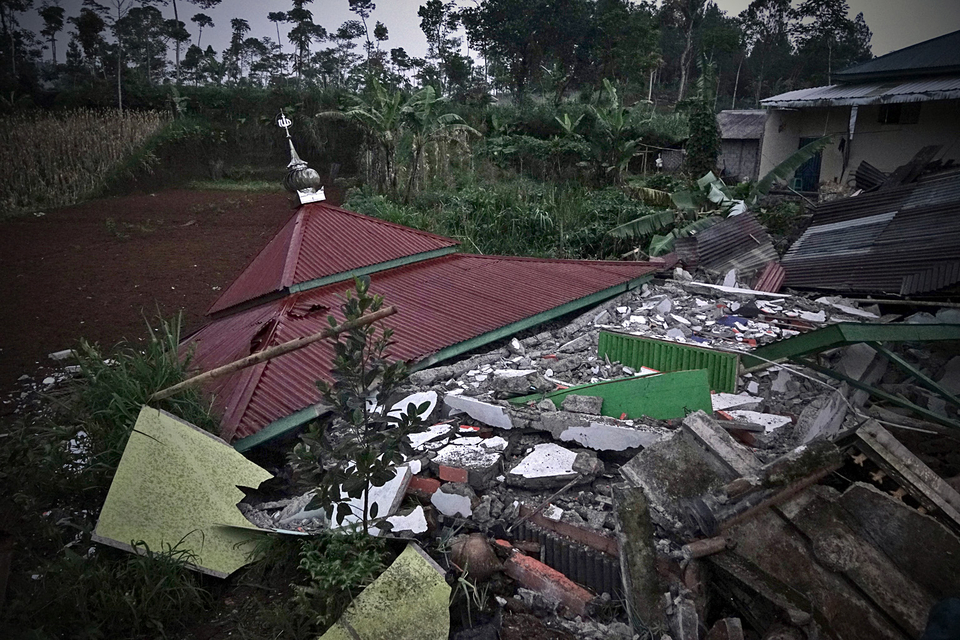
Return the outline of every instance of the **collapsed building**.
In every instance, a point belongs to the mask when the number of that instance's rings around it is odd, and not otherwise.
[[[960,454],[960,312],[948,306],[906,318],[835,296],[814,298],[781,287],[804,287],[802,265],[836,259],[836,271],[859,278],[856,261],[883,254],[887,229],[905,243],[923,185],[891,191],[873,204],[858,194],[866,220],[896,196],[898,212],[860,225],[835,226],[836,207],[815,214],[811,226],[780,263],[764,228],[750,214],[737,215],[678,245],[677,255],[660,262],[566,261],[463,254],[455,241],[332,207],[318,199],[316,187],[298,180],[302,206],[209,310],[210,321],[182,345],[198,370],[210,370],[321,329],[331,314],[341,322],[340,298],[357,274],[371,276],[371,290],[396,307],[394,356],[412,364],[407,386],[395,397],[374,400],[385,409],[416,405],[425,428],[409,437],[407,457],[385,485],[368,489],[378,514],[374,533],[410,542],[397,561],[324,637],[482,637],[515,637],[520,623],[560,638],[669,637],[678,640],[757,638],[917,638],[938,602],[960,595]],[[249,461],[266,443],[289,442],[309,421],[329,419],[314,381],[329,378],[333,352],[326,342],[225,375],[206,386],[223,418],[220,438],[145,406],[100,516],[95,539],[131,550],[127,541],[192,543],[200,570],[225,578],[249,561],[249,552],[264,533],[303,536],[334,528],[335,504],[315,508],[312,491],[256,491],[265,480],[282,474]],[[949,263],[919,261],[891,265],[879,288],[827,286],[830,291],[926,292],[953,285]],[[470,625],[450,618],[445,572],[493,584],[497,611]],[[384,610],[383,595],[407,586],[390,606],[407,612],[401,619]],[[948,253],[931,237],[930,256]],[[840,244],[816,241],[839,232]],[[693,270],[724,284],[694,279]],[[934,279],[915,274],[938,268]]]

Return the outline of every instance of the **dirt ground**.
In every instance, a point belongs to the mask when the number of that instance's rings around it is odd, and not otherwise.
[[[142,339],[146,334],[144,316],[155,320],[158,310],[167,319],[182,308],[187,332],[198,328],[206,310],[293,213],[294,207],[286,194],[171,190],[99,200],[0,222],[0,327],[0,393],[13,389],[18,377],[49,365],[48,353],[75,346],[81,337],[108,348],[123,338]]]

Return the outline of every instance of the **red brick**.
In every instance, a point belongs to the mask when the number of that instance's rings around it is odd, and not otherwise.
[[[469,479],[469,474],[468,470],[444,465],[439,465],[439,472],[438,474],[441,480],[452,482],[468,483]]]
[[[414,475],[411,479],[406,492],[421,497],[427,498],[437,491],[441,485],[440,480]]]
[[[504,569],[506,574],[524,586],[541,594],[546,598],[560,602],[577,615],[585,615],[587,604],[594,596],[559,572],[531,557],[515,551],[504,563]],[[496,541],[503,546],[505,541]]]

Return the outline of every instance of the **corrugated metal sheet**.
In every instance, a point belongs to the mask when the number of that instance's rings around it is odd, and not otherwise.
[[[453,254],[373,274],[371,289],[400,311],[384,323],[394,328],[396,344],[390,349],[391,356],[413,362],[456,344],[652,273],[657,267],[644,263],[546,260]],[[221,379],[209,390],[217,394],[215,407],[222,412],[223,438],[230,440],[251,435],[269,424],[320,400],[314,380],[328,378],[333,352],[327,343],[316,343],[311,346]],[[253,340],[262,348],[322,330],[331,311],[339,319],[339,296],[351,287],[341,282],[288,296],[211,322],[191,337],[183,348],[194,350],[194,365],[206,371],[248,354]]]
[[[947,176],[832,202],[818,207],[807,231],[789,250],[781,262],[787,274],[785,284],[791,287],[849,292],[880,293],[907,295],[934,291],[960,283],[960,274],[955,266],[960,260],[960,175]],[[819,242],[812,246],[808,240],[817,234]]]
[[[631,335],[601,331],[598,344],[598,357],[608,356],[611,362],[616,361],[636,369],[647,367],[663,372],[671,372],[704,369],[708,370],[710,387],[712,391],[736,393],[739,355],[731,353],[649,338],[645,338]]]
[[[804,107],[885,104],[939,100],[960,99],[960,76],[952,76],[926,79],[888,82],[872,82],[832,85],[791,91],[761,100],[761,104],[766,107]]]
[[[884,55],[835,73],[834,77],[842,81],[869,78],[952,72],[960,71],[960,31],[956,31]]]
[[[751,213],[745,213],[735,216],[728,217],[720,222],[690,237],[678,239],[675,245],[676,251],[682,263],[689,267],[699,267],[716,272],[724,272],[734,268],[746,270],[757,269],[769,262],[779,258],[767,232]]]
[[[720,129],[722,140],[758,140],[762,137],[767,114],[767,110],[725,110],[717,114],[717,122]]]
[[[786,274],[779,262],[772,261],[764,268],[753,287],[754,290],[776,293],[780,290],[783,284]]]
[[[237,305],[271,293],[280,292],[293,285],[361,268],[457,245],[457,241],[355,213],[323,203],[303,205],[281,231],[254,259],[209,310],[207,314],[216,314]]]

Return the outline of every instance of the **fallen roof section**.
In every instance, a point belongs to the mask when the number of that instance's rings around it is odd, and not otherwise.
[[[745,270],[758,269],[770,262],[777,260],[778,256],[770,237],[764,228],[752,214],[744,213],[739,215],[731,216],[691,236],[680,238],[676,241],[676,252],[681,262],[688,267],[701,267],[711,272],[723,273],[731,269]]]
[[[454,240],[352,212],[324,203],[316,203],[301,206],[295,214],[212,306],[207,314],[216,315],[235,307],[271,296],[275,298],[289,292],[309,289],[349,279],[356,275],[362,275],[454,252],[459,243]]]
[[[781,262],[786,274],[785,285],[789,287],[823,290],[908,295],[935,291],[960,283],[960,182],[960,174],[953,174],[823,204],[816,209],[811,225],[790,248]]]
[[[657,268],[646,263],[558,260],[453,254],[378,273],[372,280],[371,290],[400,310],[387,324],[395,329],[392,356],[425,367],[557,317],[597,303],[642,284]],[[316,343],[297,352],[249,368],[215,381],[207,390],[216,396],[215,406],[222,414],[222,437],[230,441],[253,436],[269,425],[275,426],[257,441],[298,425],[318,415],[314,405],[321,399],[314,383],[320,377],[328,379],[334,352],[328,343]],[[283,298],[215,320],[193,335],[182,347],[193,350],[193,365],[202,370],[208,370],[276,344],[320,330],[331,314],[340,319],[340,296],[349,288],[344,282],[288,295]]]

